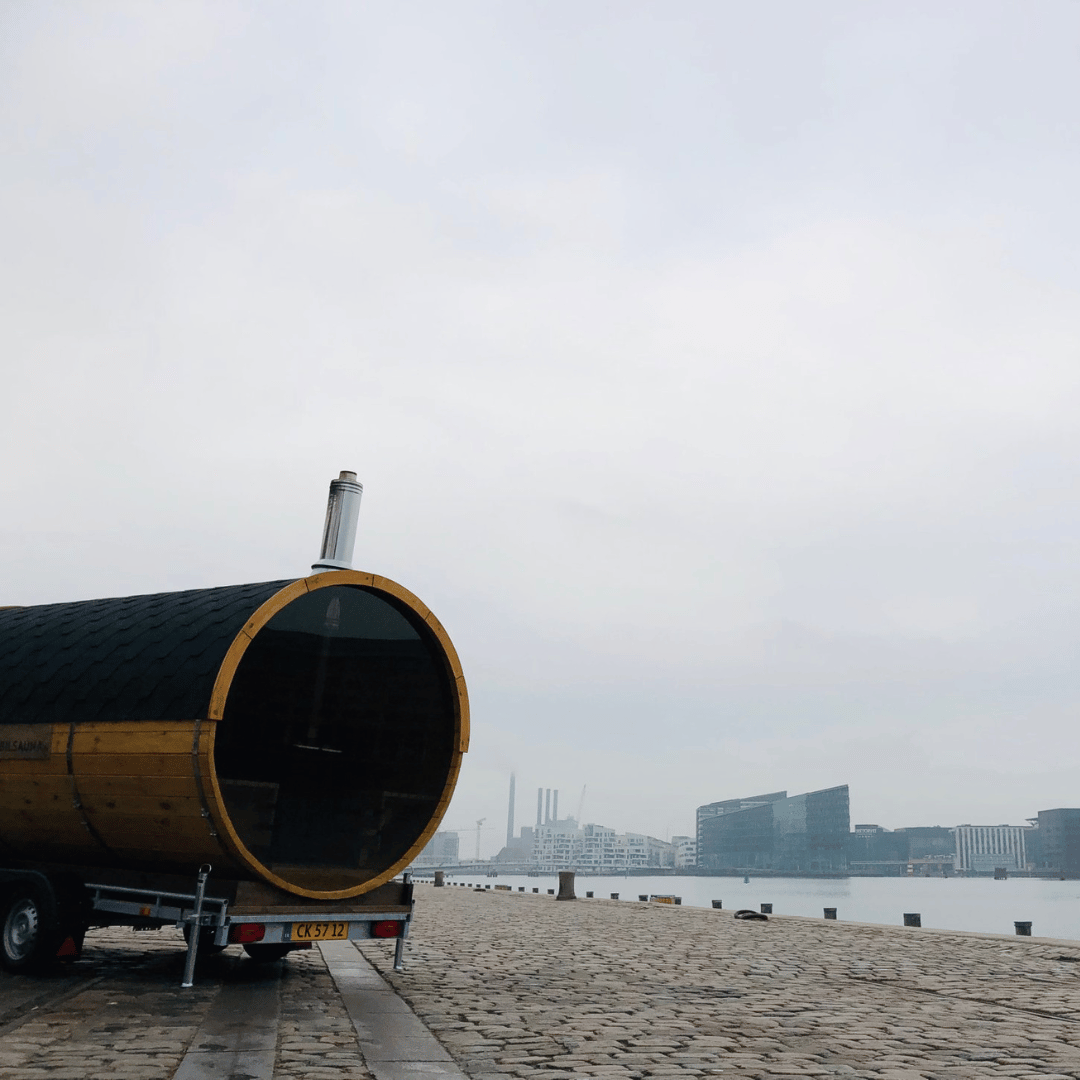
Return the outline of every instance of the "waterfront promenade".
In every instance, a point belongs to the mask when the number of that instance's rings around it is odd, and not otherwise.
[[[403,975],[391,972],[391,942],[333,943],[262,968],[230,953],[206,959],[193,990],[178,987],[183,954],[173,932],[94,931],[84,961],[40,980],[0,975],[0,1080],[226,1080],[509,1080],[757,1078],[840,1077],[892,1080],[978,1080],[983,1077],[1080,1078],[1080,943],[872,926],[777,916],[764,923],[735,921],[729,912],[604,899],[557,902],[551,896],[424,886],[417,887],[417,913]]]
[[[407,975],[386,975],[474,1080],[511,1076],[531,1080],[570,1080],[575,1077],[623,1078],[850,1077],[913,1080],[1080,1077],[1080,944],[778,917],[764,923],[735,921],[730,913],[631,901],[581,900],[560,903],[547,896],[426,886],[418,891],[418,916]],[[365,945],[365,950],[385,972],[386,961]]]

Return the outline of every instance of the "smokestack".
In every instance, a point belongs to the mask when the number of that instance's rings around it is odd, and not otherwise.
[[[550,823],[551,819],[550,809],[551,803],[551,789],[546,789],[545,794],[545,824]]]
[[[536,827],[542,826],[543,791],[543,788],[538,788],[537,799],[537,804]]]
[[[356,536],[358,512],[363,489],[354,472],[342,470],[338,479],[331,481],[320,558],[311,568],[316,573],[332,570],[351,569],[351,565]]]
[[[552,811],[552,817],[554,821],[558,821],[558,790],[556,789],[553,794]]]
[[[511,772],[509,790],[509,800],[507,830],[507,847],[511,844],[514,838],[515,797],[515,774]]]

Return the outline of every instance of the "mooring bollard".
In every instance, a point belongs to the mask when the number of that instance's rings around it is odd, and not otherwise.
[[[594,898],[594,892],[592,891],[586,891],[586,898]]]
[[[772,914],[773,908],[772,903],[761,903],[760,908],[760,912],[763,914]]]
[[[682,897],[677,895],[674,899],[675,905],[681,906],[682,902]]]
[[[519,887],[518,890],[520,893],[524,893],[525,891],[525,887]]]
[[[823,909],[824,911],[824,918],[828,920],[837,920],[837,908],[831,908],[827,907]]]
[[[713,899],[711,902],[713,909],[718,910],[722,910],[722,900],[717,899]]]
[[[555,895],[555,890],[553,889],[548,889],[547,892],[548,895]]]
[[[532,887],[532,892],[533,894],[537,894],[539,891],[539,889],[534,887],[533,889]]]
[[[647,902],[648,901],[648,897],[647,895],[639,894],[638,896],[638,900]]]
[[[921,913],[904,913],[904,926],[921,927]]]
[[[619,894],[620,893],[616,892],[610,894],[610,899],[613,900],[619,900]]]
[[[434,874],[434,887],[444,887],[445,884],[444,871],[436,871]]]
[[[557,900],[576,900],[575,887],[575,871],[559,871],[559,886]]]
[[[1014,921],[1015,934],[1019,936],[1031,936],[1032,921]]]

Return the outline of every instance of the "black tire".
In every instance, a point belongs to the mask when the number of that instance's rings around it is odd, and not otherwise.
[[[247,955],[254,961],[260,963],[268,963],[282,959],[292,950],[292,946],[287,944],[272,944],[250,943],[242,946]]]
[[[17,887],[7,894],[0,906],[0,963],[8,972],[21,973],[41,967],[55,956],[58,943],[58,928],[55,916],[33,888]]]
[[[197,956],[218,955],[228,947],[226,943],[220,945],[214,943],[215,930],[210,927],[202,927],[199,932],[199,939],[197,951]],[[190,927],[186,924],[183,928],[183,935],[186,943],[190,941]]]

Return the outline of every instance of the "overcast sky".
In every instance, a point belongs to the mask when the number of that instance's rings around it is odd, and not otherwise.
[[[851,784],[852,820],[888,826],[1019,823],[1043,808],[1080,805],[1080,425],[1080,5],[1070,0],[696,2],[130,3],[0,1],[1,603],[30,604],[303,576],[317,555],[328,479],[353,468],[366,486],[355,563],[412,588],[440,617],[461,653],[473,704],[473,744],[446,825],[462,828],[485,816],[484,854],[503,843],[509,771],[518,773],[518,824],[532,822],[538,785],[561,789],[560,808],[606,825],[661,836],[692,832],[694,807],[723,797]]]

